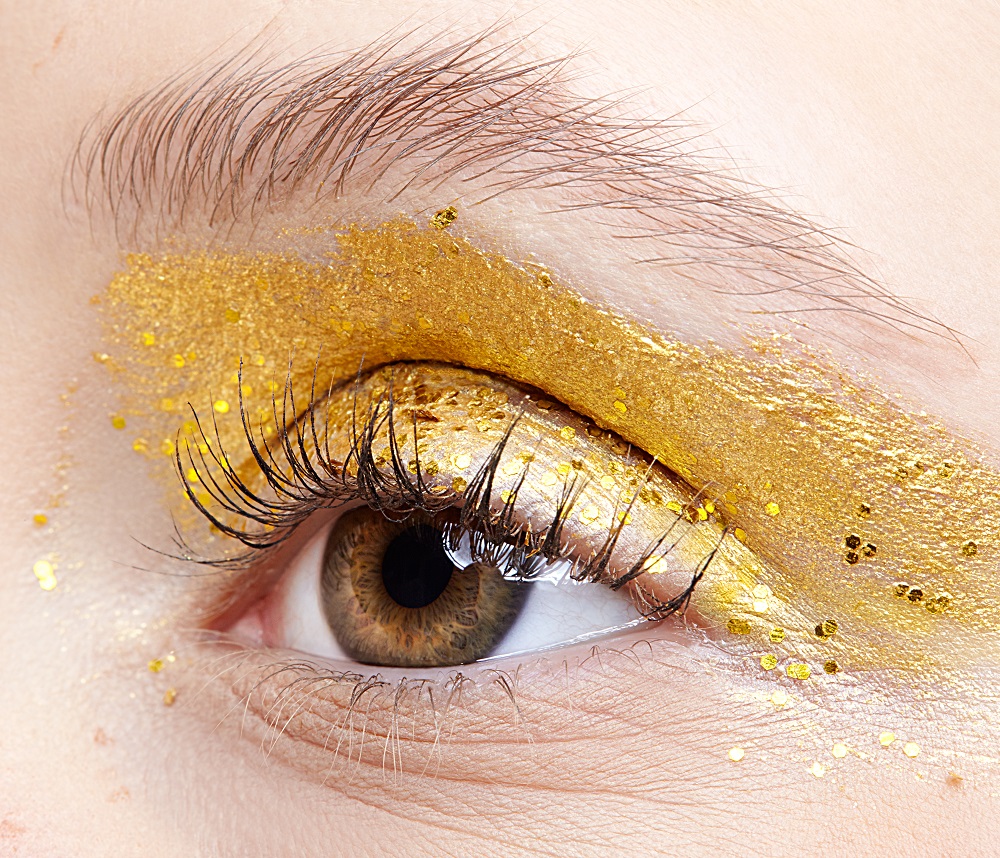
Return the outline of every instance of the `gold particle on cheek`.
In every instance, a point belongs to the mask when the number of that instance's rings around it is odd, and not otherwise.
[[[744,635],[749,634],[752,629],[750,622],[742,618],[732,617],[728,621],[727,628],[730,633],[736,635]]]
[[[894,733],[890,731],[884,731],[879,734],[879,744],[883,747],[889,747],[894,742],[896,738]]]
[[[847,746],[841,743],[835,743],[831,750],[833,756],[838,759],[842,759],[846,757],[848,753],[848,749]]]
[[[961,552],[963,556],[971,558],[977,555],[978,551],[978,546],[976,542],[972,540],[969,540],[961,545]]]
[[[758,600],[767,599],[771,593],[770,588],[764,584],[758,584],[753,587],[752,593],[753,597]]]
[[[769,640],[773,643],[780,643],[784,641],[785,637],[785,630],[780,627],[773,627],[769,633]]]
[[[113,428],[117,430],[122,430],[126,428],[126,422],[125,418],[119,415],[112,415],[111,421]]]
[[[829,659],[824,662],[823,667],[824,673],[831,675],[837,674],[841,670],[836,660]]]
[[[825,775],[826,769],[824,765],[818,761],[816,761],[809,770],[812,775],[817,778],[821,778]]]
[[[738,762],[744,759],[745,755],[744,749],[740,747],[734,747],[729,750],[728,755],[729,759],[734,762]]]
[[[770,699],[773,705],[777,707],[785,706],[789,699],[787,692],[779,688],[773,692]]]
[[[57,582],[54,565],[49,560],[37,560],[33,566],[33,572],[42,590],[49,591],[55,589]]]
[[[36,513],[33,517],[33,521],[36,526],[41,527],[45,526],[48,522],[48,516],[42,513]]]
[[[914,758],[918,756],[920,752],[920,748],[918,744],[914,742],[907,742],[903,748],[903,753],[910,758]]]
[[[165,706],[172,706],[176,700],[177,694],[176,689],[172,688],[168,688],[164,693],[163,698],[163,702]]]
[[[786,666],[786,675],[791,678],[802,681],[810,679],[811,674],[811,669],[808,664],[800,663],[793,663]]]
[[[772,654],[766,654],[760,657],[760,664],[763,669],[768,671],[773,669],[777,666],[778,660],[776,656]]]
[[[848,549],[858,549],[861,545],[862,541],[859,535],[851,534],[844,539],[845,544]]]
[[[560,436],[566,441],[573,441],[576,435],[576,431],[574,427],[570,426],[564,426],[560,431]]]
[[[225,310],[225,318],[226,322],[233,324],[240,322],[241,318],[240,311],[230,308]]]
[[[460,477],[455,477],[452,482],[452,488],[456,493],[460,493],[464,492],[467,486],[467,482],[464,478]]]
[[[171,360],[174,367],[179,369],[184,367],[186,362],[184,357],[180,354],[174,354]]]
[[[624,415],[627,411],[627,406],[625,402],[619,400],[614,402],[614,409],[620,413]]]
[[[429,222],[431,226],[437,229],[443,230],[450,226],[457,218],[458,214],[456,207],[452,206],[449,206],[436,212]]]
[[[778,503],[772,501],[765,505],[765,512],[770,516],[775,517],[779,515],[780,511],[780,507]]]
[[[148,662],[147,666],[149,671],[153,673],[157,673],[163,670],[165,663],[163,659],[158,658],[152,660]]]
[[[156,342],[156,336],[151,332],[143,332],[141,335],[142,344],[148,347],[154,346]]]

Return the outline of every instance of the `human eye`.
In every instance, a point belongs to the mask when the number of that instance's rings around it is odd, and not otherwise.
[[[189,500],[221,531],[250,549],[241,562],[253,568],[258,554],[289,555],[280,548],[328,508],[334,514],[297,554],[274,565],[290,567],[248,609],[227,612],[224,623],[245,639],[276,648],[379,666],[441,667],[517,655],[600,638],[663,619],[683,609],[725,537],[714,499],[692,490],[652,458],[537,391],[486,373],[441,364],[409,363],[365,373],[318,398],[314,388],[300,414],[290,387],[257,427],[242,406],[246,448],[241,466],[217,437],[202,432],[177,455]]]

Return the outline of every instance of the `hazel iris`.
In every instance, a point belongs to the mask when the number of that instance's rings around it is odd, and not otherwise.
[[[416,512],[403,521],[392,521],[376,510],[361,508],[344,513],[331,529],[325,549],[321,586],[325,616],[338,642],[348,656],[360,662],[384,666],[425,667],[469,663],[489,656],[506,634],[523,607],[529,584],[505,579],[494,567],[477,562],[460,569],[445,551],[447,513],[435,517]]]

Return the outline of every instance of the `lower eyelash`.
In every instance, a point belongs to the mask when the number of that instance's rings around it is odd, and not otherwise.
[[[245,437],[257,470],[272,494],[265,498],[238,474],[225,453],[213,413],[214,444],[208,436],[196,410],[192,408],[198,443],[176,444],[175,464],[189,501],[216,529],[246,546],[247,553],[222,560],[197,558],[197,562],[213,566],[246,566],[283,543],[312,513],[360,501],[394,519],[403,519],[418,509],[431,515],[457,508],[457,521],[448,526],[447,537],[453,551],[467,539],[474,559],[499,567],[505,576],[528,580],[541,574],[547,564],[572,557],[573,546],[563,535],[565,525],[586,483],[576,475],[566,480],[548,525],[533,530],[520,524],[515,513],[519,494],[530,467],[528,462],[498,509],[493,506],[493,487],[504,449],[519,419],[516,415],[462,495],[427,483],[417,450],[418,424],[415,411],[411,417],[415,461],[405,465],[397,428],[394,378],[359,418],[359,399],[362,375],[359,369],[354,388],[350,445],[344,462],[336,461],[329,452],[329,409],[321,431],[317,428],[318,405],[332,397],[332,384],[325,397],[317,397],[315,368],[307,406],[299,415],[292,387],[290,364],[279,409],[277,394],[272,395],[271,411],[275,440],[269,443],[262,419],[255,435],[241,394],[239,411]],[[617,576],[610,572],[610,561],[638,491],[610,528],[602,545],[584,558],[573,558],[572,578],[620,589],[641,574],[646,564],[669,538],[672,527],[650,545],[627,570]],[[636,606],[647,619],[660,620],[684,609],[714,556],[714,550],[693,570],[689,586],[667,601],[653,599],[636,587]],[[384,430],[388,433],[389,470],[382,469],[374,451],[375,441]],[[221,512],[215,512],[194,492],[193,483],[198,481]],[[252,523],[253,529],[222,519],[224,513]],[[182,543],[186,559],[196,559],[188,547]]]

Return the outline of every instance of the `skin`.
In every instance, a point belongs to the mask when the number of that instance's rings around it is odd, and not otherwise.
[[[456,710],[445,752],[431,758],[425,744],[405,748],[405,773],[394,773],[377,743],[339,769],[309,738],[323,730],[306,724],[269,748],[275,732],[255,714],[230,716],[235,699],[202,679],[206,666],[151,675],[146,663],[177,646],[185,621],[176,608],[196,597],[191,581],[143,572],[156,564],[136,540],[164,545],[171,531],[160,487],[106,420],[114,402],[104,370],[89,358],[102,344],[91,300],[120,266],[121,247],[61,194],[65,165],[84,123],[103,104],[118,104],[232,41],[241,46],[266,28],[292,55],[324,44],[346,49],[364,45],[402,22],[473,34],[513,8],[516,27],[556,54],[586,45],[580,90],[589,95],[640,87],[632,102],[661,116],[688,109],[755,181],[783,189],[791,205],[844,232],[866,270],[964,337],[965,352],[943,337],[911,337],[874,326],[860,342],[799,328],[801,339],[825,346],[848,372],[865,368],[916,410],[926,409],[1000,459],[1000,347],[994,333],[1000,314],[992,276],[1000,253],[997,222],[1000,85],[996,78],[1000,15],[985,2],[962,13],[855,3],[818,11],[784,5],[624,3],[480,4],[458,10],[431,3],[321,4],[110,4],[81,13],[70,3],[3,11],[0,159],[4,204],[0,273],[7,299],[0,311],[7,418],[0,424],[6,550],[0,564],[0,680],[4,729],[0,744],[0,850],[19,855],[363,854],[487,855],[502,841],[505,854],[594,855],[638,850],[679,854],[989,854],[1000,713],[989,673],[977,673],[969,708],[911,706],[908,683],[865,674],[852,697],[803,690],[801,707],[774,713],[747,698],[754,688],[709,665],[711,653],[677,626],[613,648],[640,655],[573,656],[569,683],[558,658],[532,667],[519,691],[520,722],[490,683]],[[664,290],[658,276],[614,277],[629,255],[583,215],[531,216],[511,225],[499,206],[483,214],[479,225],[516,249],[539,254],[589,296],[668,328],[676,310],[703,322],[690,337],[723,339],[760,321],[740,308],[691,289]],[[912,765],[897,751],[886,763],[872,737],[885,728],[956,753]],[[865,751],[821,779],[808,772],[815,759],[834,765],[828,747],[840,738]],[[60,585],[45,593],[30,573],[35,559],[57,553]],[[998,642],[984,636],[955,641],[993,663]],[[342,712],[343,700],[331,691],[319,718]],[[388,729],[386,709],[370,714],[373,735]],[[737,742],[748,749],[743,763],[729,763],[726,752]],[[415,732],[430,736],[425,710],[414,710]],[[181,689],[176,706],[162,705],[167,687]],[[52,524],[36,527],[31,515],[45,508]]]

